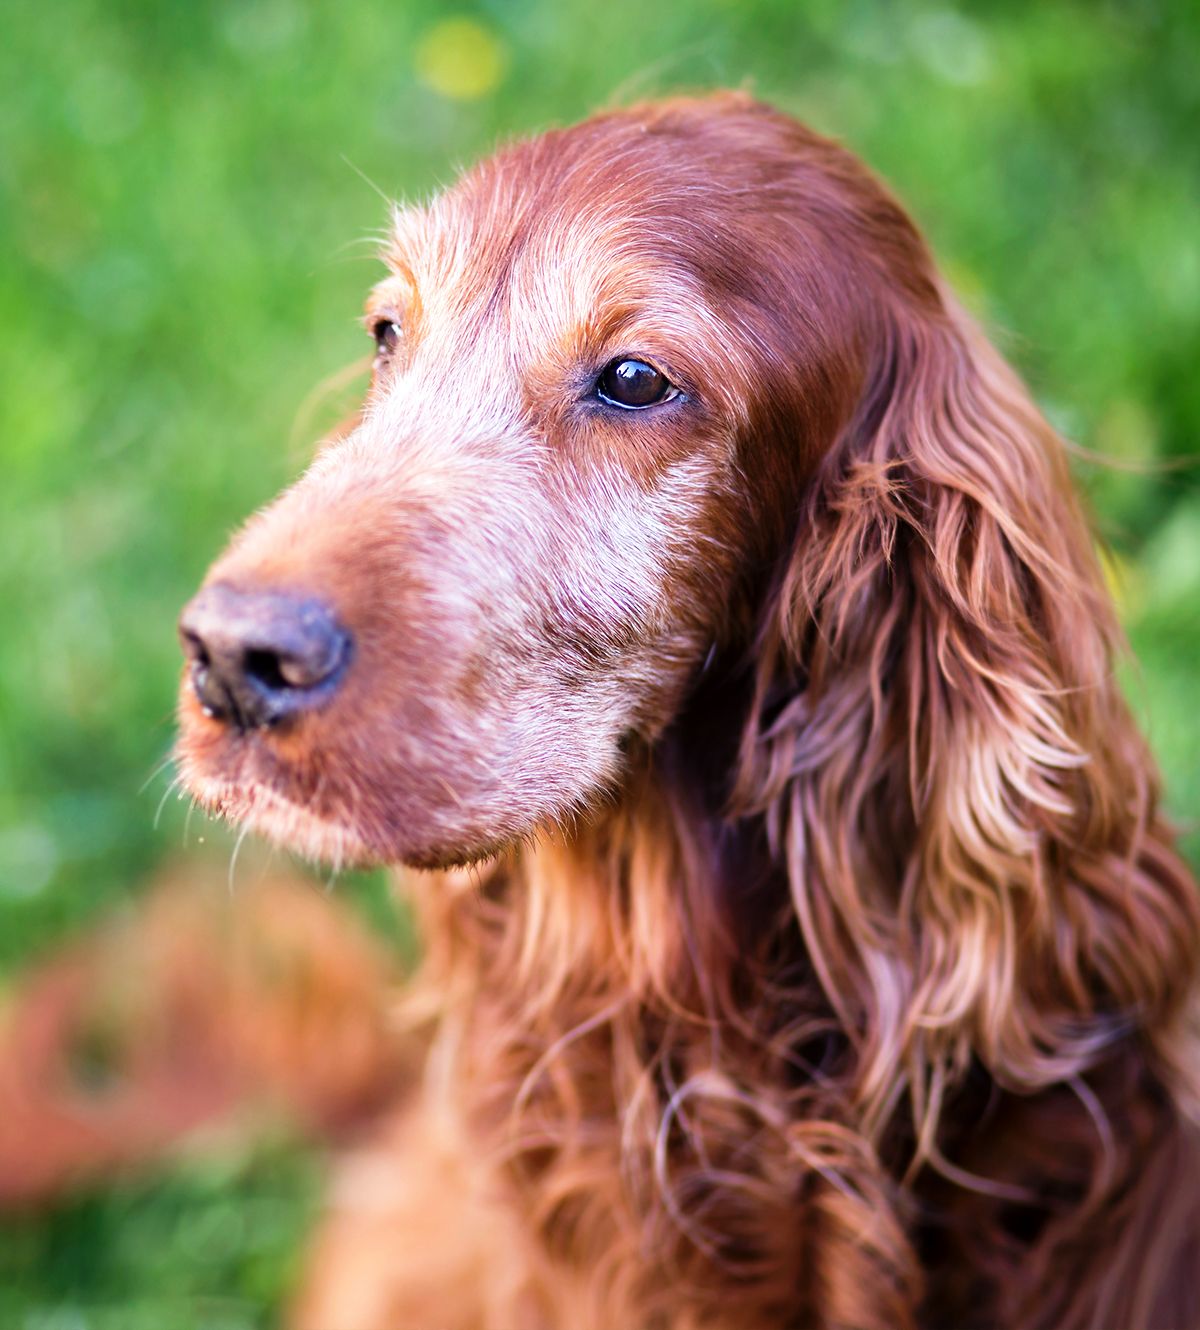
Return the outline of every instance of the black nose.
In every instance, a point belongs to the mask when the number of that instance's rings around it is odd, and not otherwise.
[[[275,592],[245,592],[220,583],[203,589],[182,611],[179,627],[182,643],[191,663],[191,683],[207,714],[231,722],[241,730],[275,725],[326,702],[337,689],[345,672],[352,645],[350,635],[322,602]]]

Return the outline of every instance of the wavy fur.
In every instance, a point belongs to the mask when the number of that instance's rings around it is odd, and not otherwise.
[[[405,330],[354,431],[238,540],[210,577],[237,586],[301,585],[327,597],[363,643],[349,695],[291,736],[233,736],[183,696],[183,769],[194,789],[240,790],[238,809],[283,805],[310,850],[331,823],[375,857],[454,868],[408,878],[428,950],[401,1017],[430,1050],[384,1133],[348,1162],[295,1317],[299,1327],[541,1330],[977,1327],[1134,1330],[1197,1324],[1195,1045],[1185,1023],[1200,943],[1196,889],[1157,810],[1157,775],[1112,677],[1120,636],[1059,442],[1016,378],[943,288],[922,241],[896,202],[844,151],[769,109],[730,96],[621,111],[504,151],[427,210],[401,214],[388,277],[370,308]],[[626,419],[580,403],[579,386],[610,356],[661,357],[684,393],[666,409]]]

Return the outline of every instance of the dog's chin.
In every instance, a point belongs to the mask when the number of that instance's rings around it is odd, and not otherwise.
[[[384,866],[440,871],[476,867],[494,861],[503,855],[507,846],[499,841],[463,849],[432,846],[392,846],[372,844],[349,823],[324,818],[270,787],[253,782],[235,785],[224,781],[193,777],[186,782],[198,802],[212,813],[314,863],[330,866],[336,870],[374,868]]]
[[[308,860],[340,870],[386,866],[439,870],[469,867],[497,858],[511,842],[481,834],[467,834],[464,828],[448,844],[420,831],[425,819],[396,817],[393,826],[365,825],[341,801],[326,794],[326,807],[319,808],[290,792],[285,772],[277,768],[264,775],[254,769],[259,765],[250,753],[222,754],[226,761],[207,771],[212,754],[198,754],[185,738],[176,753],[183,786],[205,810]],[[426,831],[438,822],[435,815],[427,820]]]
[[[211,812],[313,862],[325,864],[337,869],[373,867],[389,860],[389,854],[370,844],[348,821],[327,819],[272,788],[254,781],[234,783],[191,774],[185,782],[200,804]]]
[[[418,771],[410,781],[384,771],[371,784],[345,785],[314,775],[311,751],[300,750],[306,761],[295,765],[285,746],[257,734],[235,735],[199,713],[185,693],[176,757],[183,786],[207,811],[304,858],[339,869],[396,866],[432,871],[473,867],[496,859],[562,821],[553,807],[537,819],[513,816],[514,810],[480,799],[475,807],[468,791],[454,791],[445,780],[432,781]],[[564,805],[573,818],[589,806],[582,797]]]

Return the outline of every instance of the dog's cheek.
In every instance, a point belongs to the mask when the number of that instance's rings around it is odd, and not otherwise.
[[[565,691],[547,691],[540,703],[531,695],[467,712],[448,699],[430,709],[427,724],[399,722],[390,731],[394,743],[381,743],[381,751],[362,769],[362,789],[346,801],[361,813],[363,839],[388,846],[387,857],[422,866],[471,862],[582,810],[611,777],[617,748],[584,705]]]

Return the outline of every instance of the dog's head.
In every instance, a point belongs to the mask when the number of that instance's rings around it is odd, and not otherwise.
[[[318,856],[427,863],[468,860],[588,805],[617,779],[630,737],[653,737],[671,716],[705,655],[727,633],[747,567],[764,567],[791,521],[801,480],[849,416],[860,393],[885,267],[899,265],[915,299],[931,299],[918,240],[885,196],[844,153],[787,119],[739,97],[669,103],[610,115],[512,147],[473,170],[429,207],[397,212],[385,278],[370,295],[366,324],[378,347],[370,391],[357,428],[326,446],[304,478],[249,524],[215,565],[180,625],[190,664],[182,689],[182,758],[186,781],[203,802]]]
[[[744,97],[724,96],[617,111],[503,150],[424,209],[401,211],[366,321],[378,347],[372,385],[357,428],[326,446],[306,475],[234,539],[183,616],[182,760],[186,783],[207,804],[318,857],[434,864],[470,861],[590,806],[618,782],[629,741],[653,740],[676,713],[713,646],[743,647],[760,662],[759,705],[743,744],[742,802],[763,804],[796,777],[813,781],[808,855],[848,882],[894,876],[882,859],[914,844],[940,860],[933,881],[965,880],[988,854],[1016,863],[1040,837],[1112,803],[1101,755],[1116,755],[1108,658],[1111,617],[1057,441],[1006,367],[945,298],[921,238],[885,190],[844,150]]]

